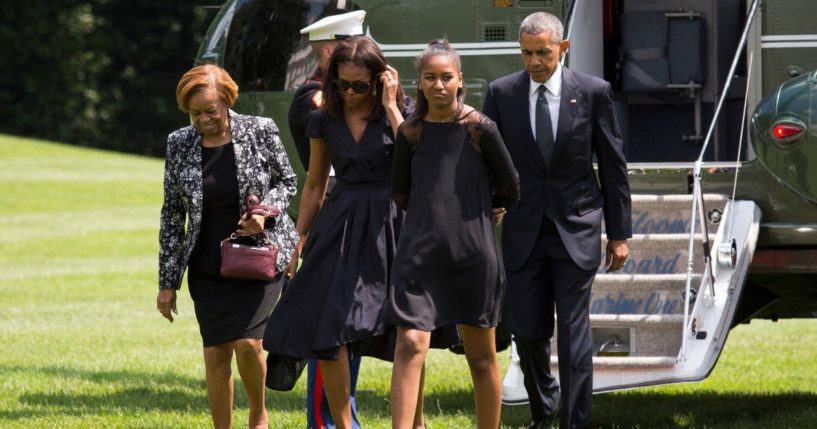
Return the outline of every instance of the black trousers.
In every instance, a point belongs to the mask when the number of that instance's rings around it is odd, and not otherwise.
[[[517,346],[525,387],[529,397],[533,421],[544,421],[555,412],[561,400],[560,428],[587,428],[590,423],[592,388],[592,341],[589,314],[590,288],[597,271],[582,269],[575,264],[568,254],[552,221],[545,219],[534,249],[521,269],[507,272],[507,297],[509,325]],[[554,306],[556,315],[558,365],[560,386],[551,373],[549,364],[551,353],[550,341],[554,331]]]

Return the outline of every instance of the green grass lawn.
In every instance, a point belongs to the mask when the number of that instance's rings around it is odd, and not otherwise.
[[[155,311],[157,237],[163,161],[0,135],[0,428],[194,428],[210,426],[199,336],[188,292],[181,291],[177,323],[169,324]],[[599,395],[594,398],[593,426],[604,428],[817,428],[817,322],[808,320],[775,322],[758,321],[734,329],[714,373],[704,382]],[[470,379],[464,358],[439,350],[429,356],[425,407],[430,428],[468,428],[474,426]],[[389,428],[389,396],[390,364],[364,359],[359,385],[358,402],[362,423],[369,428]],[[267,404],[273,428],[304,428],[304,380],[290,393],[270,392]],[[527,406],[503,408],[502,425],[508,428],[524,427],[528,417]],[[247,402],[240,385],[236,387],[235,427],[246,427]],[[503,373],[508,361],[507,353],[501,355]]]

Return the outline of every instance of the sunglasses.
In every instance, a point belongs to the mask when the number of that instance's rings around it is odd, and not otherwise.
[[[336,79],[334,82],[341,91],[344,92],[351,88],[354,92],[358,94],[362,94],[368,92],[372,82],[366,82],[360,81],[350,82],[343,79]]]

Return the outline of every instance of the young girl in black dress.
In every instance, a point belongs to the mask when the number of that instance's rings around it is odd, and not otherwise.
[[[494,228],[501,221],[505,209],[519,199],[518,176],[495,124],[473,108],[463,103],[464,91],[459,56],[446,41],[433,41],[418,57],[419,84],[416,110],[398,130],[392,173],[392,190],[395,203],[407,210],[390,282],[389,320],[398,326],[392,382],[392,420],[394,428],[410,428],[422,379],[421,374],[433,330],[457,324],[463,342],[474,385],[477,427],[494,429],[499,426],[501,387],[495,345],[495,328],[499,320],[505,276],[498,256]]]

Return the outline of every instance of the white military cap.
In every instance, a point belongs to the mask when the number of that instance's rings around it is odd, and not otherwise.
[[[301,34],[309,34],[309,41],[341,40],[347,37],[364,34],[362,25],[366,12],[361,10],[351,12],[337,15],[327,16],[300,30]]]

